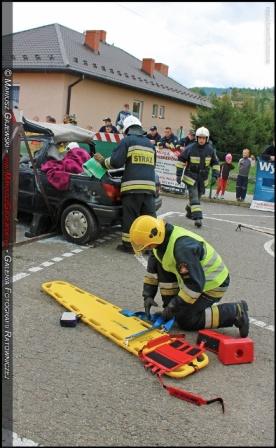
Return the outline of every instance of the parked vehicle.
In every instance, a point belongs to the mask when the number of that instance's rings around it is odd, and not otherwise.
[[[48,182],[46,174],[40,170],[41,165],[50,159],[60,160],[63,156],[59,151],[58,147],[61,142],[77,142],[88,151],[91,156],[95,153],[97,142],[93,140],[93,133],[74,125],[57,125],[49,123],[42,124],[24,119],[23,126],[26,134],[25,139],[21,139],[19,175],[19,187],[18,210],[32,214],[32,220],[29,231],[24,235],[31,237],[50,231],[60,231],[68,241],[78,244],[85,244],[97,238],[100,228],[121,224],[122,216],[122,208],[120,194],[121,177],[123,170],[109,170],[100,181],[93,176],[89,177],[85,173],[77,174],[70,174],[69,190],[63,191],[57,190]],[[162,201],[159,195],[160,184],[157,176],[156,211],[161,207]],[[26,140],[33,157],[35,169],[27,149]]]

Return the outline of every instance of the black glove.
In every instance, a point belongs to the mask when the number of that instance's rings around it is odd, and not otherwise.
[[[176,296],[171,298],[167,306],[165,306],[163,311],[161,314],[162,318],[163,316],[164,321],[167,321],[173,318],[178,310],[182,303],[182,299]]]
[[[172,319],[175,315],[175,309],[169,306],[168,306],[166,307],[165,307],[161,314],[161,315],[163,318],[165,322],[166,322]]]
[[[176,182],[179,184],[181,184],[181,176],[176,176]]]
[[[157,307],[158,305],[154,300],[154,298],[150,297],[144,297],[144,306],[146,315],[149,320],[150,318],[150,310],[151,306],[153,306]]]

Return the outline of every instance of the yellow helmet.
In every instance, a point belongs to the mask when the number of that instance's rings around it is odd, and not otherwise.
[[[155,218],[151,216],[147,215],[143,215],[135,219],[131,226],[130,231],[130,241],[135,252],[140,252],[149,246],[153,244],[160,244],[163,242],[165,235],[165,222],[161,219]]]

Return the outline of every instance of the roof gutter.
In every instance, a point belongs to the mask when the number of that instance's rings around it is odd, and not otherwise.
[[[69,115],[70,113],[71,94],[72,87],[79,83],[83,80],[84,80],[84,73],[80,79],[79,77],[79,79],[68,86],[67,103],[66,110],[66,114]]]

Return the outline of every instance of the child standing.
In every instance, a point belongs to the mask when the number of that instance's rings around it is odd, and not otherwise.
[[[221,195],[220,198],[224,200],[224,195],[227,185],[227,183],[229,176],[231,170],[234,169],[234,165],[230,162],[232,162],[232,156],[229,152],[225,157],[225,162],[221,164],[220,169],[220,174],[218,180],[217,188],[216,193],[214,197],[214,199],[218,199],[219,198],[219,194],[221,191]]]
[[[255,158],[254,156],[250,157],[250,150],[247,148],[245,148],[242,153],[243,157],[239,161],[238,166],[238,170],[239,168],[236,184],[236,197],[237,201],[244,201],[246,196],[248,183],[248,179],[251,166],[255,166]]]

